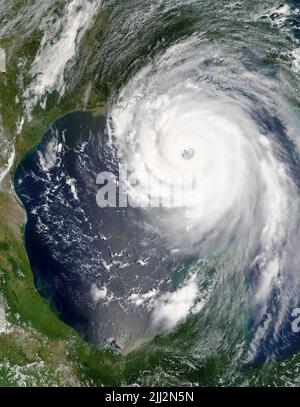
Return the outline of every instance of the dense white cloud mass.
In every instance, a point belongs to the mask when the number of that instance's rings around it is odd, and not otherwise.
[[[202,35],[195,35],[190,38],[179,42],[164,51],[128,82],[111,108],[109,121],[111,144],[115,146],[117,159],[128,166],[129,171],[149,175],[157,181],[161,188],[148,190],[148,177],[141,177],[139,188],[133,186],[129,193],[133,201],[150,203],[157,198],[156,194],[167,195],[174,180],[181,180],[182,174],[197,174],[197,183],[184,190],[185,197],[194,200],[195,205],[192,209],[186,202],[174,211],[161,211],[160,219],[152,218],[150,210],[148,222],[158,228],[171,247],[202,256],[218,253],[229,244],[233,252],[232,265],[239,264],[240,274],[255,267],[259,269],[259,276],[251,302],[261,317],[266,314],[273,288],[280,290],[283,277],[289,279],[298,272],[288,264],[287,257],[293,252],[294,259],[300,257],[293,248],[293,239],[299,235],[297,224],[299,217],[297,211],[300,201],[298,186],[293,175],[294,170],[288,153],[291,140],[295,135],[294,119],[283,97],[278,82],[264,72],[249,70],[241,53],[233,57],[230,48],[217,48],[207,42]],[[188,275],[185,283],[176,291],[157,298],[153,307],[153,324],[169,328],[174,326],[192,311],[199,293],[197,286],[197,272]],[[288,301],[283,299],[280,306],[283,314]],[[175,182],[175,190],[181,186]]]

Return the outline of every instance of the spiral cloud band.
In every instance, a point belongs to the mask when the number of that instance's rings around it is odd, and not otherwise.
[[[195,191],[192,185],[185,192],[195,203],[191,217],[185,216],[186,207],[168,211],[161,207],[160,213],[145,210],[146,221],[157,229],[165,239],[168,246],[195,255],[200,259],[210,256],[223,256],[226,249],[232,253],[232,266],[226,272],[231,273],[234,268],[240,279],[251,276],[248,308],[255,316],[251,349],[255,350],[267,334],[278,339],[283,322],[298,299],[295,293],[299,284],[297,265],[298,256],[295,242],[299,234],[299,183],[297,179],[299,168],[295,135],[295,120],[276,80],[272,78],[265,66],[258,70],[251,66],[251,58],[240,51],[232,57],[232,49],[216,48],[197,35],[182,40],[162,52],[147,66],[141,69],[125,86],[111,107],[108,121],[110,144],[114,148],[116,160],[127,166],[128,171],[148,175],[157,180],[161,189],[167,194],[172,180],[180,180],[183,174],[197,174],[200,180]],[[195,287],[200,269],[188,277],[183,289],[187,289],[185,307],[181,317],[185,317],[193,308],[195,297],[200,293]],[[140,178],[138,188],[132,187],[128,194],[137,202],[155,199],[158,192],[155,188],[150,190]],[[153,320],[173,318],[171,304],[165,298],[153,312]]]

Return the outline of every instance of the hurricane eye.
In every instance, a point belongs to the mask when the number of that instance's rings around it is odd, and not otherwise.
[[[190,159],[194,158],[195,153],[193,149],[190,147],[186,147],[188,148],[184,148],[181,153],[183,159],[186,160],[192,160]]]

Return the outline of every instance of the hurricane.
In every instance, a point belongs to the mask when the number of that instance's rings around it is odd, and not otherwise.
[[[300,185],[299,42],[300,12],[296,2],[224,2],[184,0],[151,2],[147,5],[141,1],[107,6],[111,13],[109,28],[95,58],[95,81],[90,83],[91,88],[103,80],[108,88],[107,110],[96,115],[86,111],[71,112],[54,122],[39,144],[20,162],[15,177],[15,188],[27,211],[26,246],[36,285],[44,297],[54,302],[57,314],[89,343],[108,349],[120,358],[128,357],[131,364],[140,366],[133,380],[145,384],[159,380],[167,384],[264,384],[264,371],[275,364],[283,369],[289,361],[296,360],[299,351],[300,279]],[[275,375],[274,381],[289,380],[290,364],[282,374]],[[30,90],[24,92],[26,103]]]
[[[193,288],[198,275],[205,272],[201,267],[188,277],[179,290],[189,290],[189,297],[182,317],[193,309],[198,297],[202,299],[198,308],[202,308],[216,292],[222,292],[223,280],[247,278],[252,282],[246,291],[249,297],[243,304],[254,318],[250,346],[250,360],[258,352],[269,358],[274,357],[289,335],[281,327],[291,319],[292,310],[297,306],[299,286],[297,267],[299,256],[296,243],[299,237],[299,179],[298,138],[295,114],[282,91],[279,81],[272,77],[269,67],[261,62],[255,53],[230,42],[219,47],[207,41],[203,32],[183,39],[164,50],[149,64],[141,69],[126,85],[112,104],[109,111],[111,144],[115,146],[119,160],[127,165],[130,171],[148,175],[158,180],[159,192],[170,189],[170,181],[181,180],[183,174],[198,174],[196,188],[185,189],[183,193],[196,202],[189,216],[189,206],[183,205],[179,210],[144,213],[148,223],[160,232],[172,250],[188,251],[200,260],[214,256],[222,266],[216,273],[210,294],[204,300],[202,291]],[[168,297],[158,301],[162,307],[154,310],[154,321],[172,325],[177,306],[176,291],[173,300]],[[138,192],[134,186],[129,192],[137,202],[151,201],[158,197],[158,188],[149,190],[141,179]],[[229,300],[226,289],[221,307]],[[272,346],[272,351],[265,350]]]

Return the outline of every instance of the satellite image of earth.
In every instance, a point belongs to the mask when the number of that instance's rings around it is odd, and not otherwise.
[[[269,0],[0,0],[0,387],[207,386],[300,386],[300,1]]]

